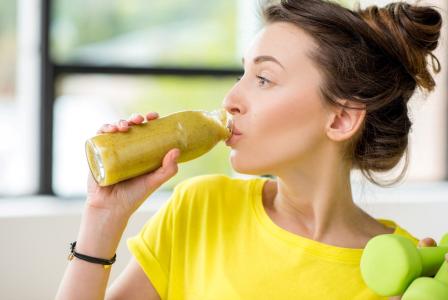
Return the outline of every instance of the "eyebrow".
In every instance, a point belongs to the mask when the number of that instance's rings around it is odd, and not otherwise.
[[[283,69],[285,70],[285,68],[275,57],[271,56],[270,56],[264,55],[266,56],[259,56],[255,58],[254,58],[253,62],[256,64],[257,64],[268,61],[273,62],[277,64]],[[243,56],[242,60],[243,66],[244,64],[245,60]]]

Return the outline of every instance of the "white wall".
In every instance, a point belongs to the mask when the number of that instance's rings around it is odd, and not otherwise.
[[[69,244],[76,239],[83,205],[83,201],[72,200],[74,201],[48,198],[26,199],[17,198],[12,200],[0,200],[0,300],[42,300],[53,299],[68,262]],[[125,266],[130,258],[125,242],[128,237],[135,235],[144,224],[159,207],[168,196],[163,193],[159,198],[153,199],[135,214],[129,223],[117,252],[117,260],[112,269],[111,279],[114,279]]]
[[[36,300],[53,299],[67,263],[66,259],[70,242],[76,239],[82,207],[82,201],[71,201],[56,199],[40,199],[26,200],[18,198],[11,201],[0,201],[0,298],[6,300]],[[419,238],[429,236],[439,240],[444,232],[448,232],[448,183],[434,183],[417,186],[405,186],[389,190],[381,190],[373,188],[355,189],[354,194],[361,206],[377,217],[393,219]],[[154,199],[150,199],[134,216],[130,222],[126,232],[117,252],[117,261],[112,270],[111,281],[115,278],[120,271],[124,268],[130,257],[125,244],[126,238],[137,233],[144,223],[160,206],[169,195],[163,194]]]
[[[68,261],[66,260],[70,242],[75,240],[80,216],[76,214],[68,214],[56,216],[16,218],[7,218],[0,220],[0,244],[1,248],[0,269],[0,298],[6,300],[34,300],[53,299],[55,295],[58,285]],[[123,268],[130,257],[125,246],[124,238],[117,253],[117,261],[113,268],[113,279]],[[136,215],[126,233],[125,237],[135,234],[149,216],[149,212]]]

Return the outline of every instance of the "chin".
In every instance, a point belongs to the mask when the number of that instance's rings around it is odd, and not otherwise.
[[[271,174],[272,170],[265,165],[261,165],[262,160],[254,159],[242,159],[235,156],[237,155],[231,155],[230,158],[230,162],[233,169],[235,171],[242,174],[251,175],[258,175]]]

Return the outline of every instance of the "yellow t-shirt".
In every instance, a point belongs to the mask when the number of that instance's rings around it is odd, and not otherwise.
[[[236,179],[221,175],[205,175],[186,180],[177,185],[170,199],[147,223],[138,235],[128,240],[128,247],[150,280],[162,299],[221,300],[305,299],[309,300],[388,299],[376,295],[365,286],[361,277],[359,266],[362,249],[342,248],[321,243],[289,232],[276,225],[265,212],[262,202],[262,188],[267,178]],[[408,237],[417,245],[418,240],[393,222],[386,220],[378,220],[384,224],[395,229],[395,233]]]

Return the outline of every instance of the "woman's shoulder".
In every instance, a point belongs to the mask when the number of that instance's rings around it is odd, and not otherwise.
[[[176,185],[173,194],[174,201],[179,205],[186,206],[190,206],[192,205],[197,209],[201,207],[207,207],[207,209],[214,207],[218,207],[222,208],[227,205],[235,205],[238,203],[244,203],[244,200],[253,196],[253,184],[261,179],[258,178],[234,178],[224,174],[210,174],[206,175],[201,175],[186,179]]]
[[[406,229],[394,221],[390,219],[385,219],[379,218],[378,221],[379,222],[384,225],[393,230],[393,232],[392,233],[400,235],[407,238],[412,241],[416,246],[420,240],[412,234]]]
[[[208,174],[206,175],[201,175],[188,178],[180,182],[176,187],[182,189],[190,189],[199,187],[203,188],[204,187],[213,187],[222,186],[223,184],[227,184],[228,182],[232,180],[232,178],[227,175],[223,174]]]
[[[192,193],[203,192],[213,192],[218,193],[226,191],[226,192],[233,191],[239,191],[250,188],[251,184],[259,178],[249,178],[245,179],[241,178],[234,178],[224,174],[207,174],[193,177],[184,180],[177,185],[175,189],[184,192]]]

